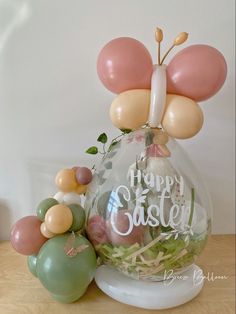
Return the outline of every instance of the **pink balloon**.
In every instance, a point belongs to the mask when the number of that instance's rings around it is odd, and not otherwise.
[[[11,230],[11,235],[10,240],[13,247],[17,252],[21,254],[28,255],[37,254],[41,247],[48,239],[44,237],[41,233],[40,229],[41,221],[35,216],[26,216],[16,222],[13,226]]]
[[[171,61],[167,67],[167,87],[168,93],[182,95],[197,101],[202,101],[207,99],[214,95],[222,86],[226,78],[227,70],[227,64],[222,54],[216,49],[207,45],[193,45],[184,49],[178,53],[176,55]]]
[[[93,216],[88,220],[87,228],[86,226],[86,230],[89,240],[93,243],[94,247],[95,245],[107,243],[108,241],[106,233],[106,226],[105,221],[101,216],[97,215]]]
[[[107,89],[118,94],[124,91],[132,89],[150,89],[152,70],[153,72],[153,67],[151,55],[143,44],[135,39],[126,37],[122,37],[114,39],[106,44],[101,51],[98,57],[97,64],[97,71],[100,79]]]

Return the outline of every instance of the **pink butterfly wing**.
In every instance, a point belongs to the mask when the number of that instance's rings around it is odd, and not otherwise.
[[[182,50],[176,54],[167,67],[167,91],[171,94],[183,95],[196,101],[202,101],[207,99],[214,95],[222,86],[226,78],[227,70],[226,62],[222,54],[216,49],[207,45],[192,45]]]

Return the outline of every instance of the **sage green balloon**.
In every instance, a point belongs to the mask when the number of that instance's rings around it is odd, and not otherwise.
[[[37,217],[42,221],[44,221],[47,210],[53,206],[58,204],[58,201],[56,199],[52,198],[47,198],[40,202],[37,208]]]
[[[52,297],[60,302],[67,303],[73,302],[80,298],[85,292],[88,286],[93,279],[95,274],[96,264],[96,254],[90,242],[84,236],[75,234],[75,239],[73,244],[73,238],[71,233],[67,233],[67,234],[55,236],[47,241],[40,250],[38,254],[36,272],[37,270],[37,275],[40,281],[43,285],[52,295]],[[65,246],[74,249],[82,245],[86,245],[89,246],[77,254],[73,257],[68,256],[66,253]],[[69,245],[68,242],[72,242]]]
[[[27,264],[30,271],[36,278],[37,276],[36,270],[37,256],[35,255],[29,255],[31,256],[27,256]]]
[[[71,210],[73,217],[73,222],[69,230],[70,231],[77,231],[83,228],[85,223],[85,219],[86,217],[85,212],[82,206],[77,204],[71,204],[67,206],[71,209]]]

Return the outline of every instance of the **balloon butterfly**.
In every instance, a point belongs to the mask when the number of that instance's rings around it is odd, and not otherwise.
[[[157,64],[153,65],[151,56],[145,46],[140,42],[132,38],[125,37],[117,38],[107,43],[100,52],[97,63],[97,69],[99,77],[104,85],[112,92],[119,94],[111,104],[110,115],[113,124],[120,129],[125,129],[136,130],[146,125],[154,129],[157,128],[162,130],[173,138],[182,139],[190,138],[199,132],[203,124],[203,114],[201,109],[197,102],[205,100],[214,95],[222,86],[225,80],[227,72],[227,66],[223,55],[216,49],[207,45],[193,45],[188,47],[177,53],[168,65],[164,65],[164,61],[169,53],[174,47],[182,44],[187,40],[188,34],[184,32],[180,33],[174,40],[172,45],[161,60],[161,43],[163,39],[163,31],[157,27],[155,37],[157,44]]]

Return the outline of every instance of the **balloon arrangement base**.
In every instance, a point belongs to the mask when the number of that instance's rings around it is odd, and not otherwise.
[[[160,309],[165,309],[175,307],[183,304],[191,300],[199,294],[203,286],[203,280],[201,280],[203,272],[197,265],[192,265],[190,268],[180,275],[174,277],[174,275],[170,278],[164,281],[158,282],[151,282],[132,279],[122,274],[116,270],[102,264],[96,271],[95,280],[99,288],[106,294],[112,298],[122,303],[134,306],[140,308],[157,310]]]

